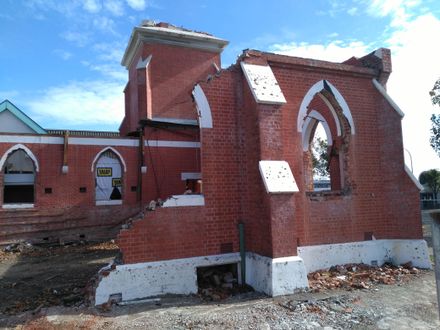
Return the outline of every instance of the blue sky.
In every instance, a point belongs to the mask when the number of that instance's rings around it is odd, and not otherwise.
[[[297,56],[315,58],[338,62],[353,56],[361,56],[382,46],[392,49],[393,73],[388,84],[388,91],[407,116],[402,120],[407,161],[410,166],[409,152],[412,156],[415,175],[427,168],[440,168],[440,160],[429,147],[429,115],[436,110],[430,103],[428,92],[440,74],[440,46],[437,40],[440,33],[440,0],[355,0],[351,1],[319,0],[234,1],[200,0],[64,0],[0,0],[0,100],[7,98],[45,128],[117,130],[124,111],[122,91],[127,80],[127,74],[120,61],[133,27],[145,19],[168,22],[191,29],[208,32],[230,41],[222,57],[224,67],[234,62],[243,49],[251,48]]]

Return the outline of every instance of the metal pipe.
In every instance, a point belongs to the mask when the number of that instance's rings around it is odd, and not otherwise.
[[[436,283],[439,314],[440,316],[440,212],[431,213],[432,223],[432,240],[434,256],[434,262]]]
[[[238,226],[239,230],[239,241],[240,247],[241,267],[241,273],[242,285],[246,284],[246,258],[245,239],[244,224],[239,222]]]

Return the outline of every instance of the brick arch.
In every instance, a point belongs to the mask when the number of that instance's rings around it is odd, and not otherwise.
[[[303,99],[301,103],[300,108],[297,119],[297,131],[303,133],[304,138],[304,129],[307,128],[306,123],[308,117],[307,114],[309,105],[315,96],[318,95],[324,102],[327,105],[331,112],[335,122],[337,130],[337,136],[341,136],[342,134],[341,124],[335,109],[332,103],[326,95],[326,94],[330,93],[341,109],[344,116],[347,120],[350,126],[351,130],[351,134],[355,134],[355,127],[351,113],[347,103],[339,91],[329,81],[325,80],[320,80],[311,87],[306,94]],[[329,93],[322,93],[326,91]]]
[[[36,157],[29,148],[22,144],[16,144],[10,148],[5,152],[0,160],[0,169],[3,169],[3,167],[7,159],[13,152],[21,149],[22,150],[31,158],[34,164],[36,173],[37,172],[39,172],[39,165],[38,161]]]

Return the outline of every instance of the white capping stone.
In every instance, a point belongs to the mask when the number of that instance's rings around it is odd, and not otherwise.
[[[286,100],[276,79],[270,67],[271,66],[266,66],[250,64],[241,62],[241,66],[247,81],[254,97],[257,103],[270,104],[285,104]]]
[[[267,193],[287,193],[298,192],[299,190],[289,165],[286,161],[263,160],[259,162],[259,168]]]

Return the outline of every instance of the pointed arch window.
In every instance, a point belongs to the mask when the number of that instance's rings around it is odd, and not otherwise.
[[[97,158],[94,163],[95,183],[95,197],[97,205],[113,205],[122,204],[123,194],[123,169],[126,168],[122,166],[120,156],[110,148],[107,148],[97,155]]]
[[[4,206],[10,204],[31,204],[33,205],[35,197],[35,180],[36,166],[31,156],[23,149],[18,148],[9,153],[3,164],[3,202]]]

